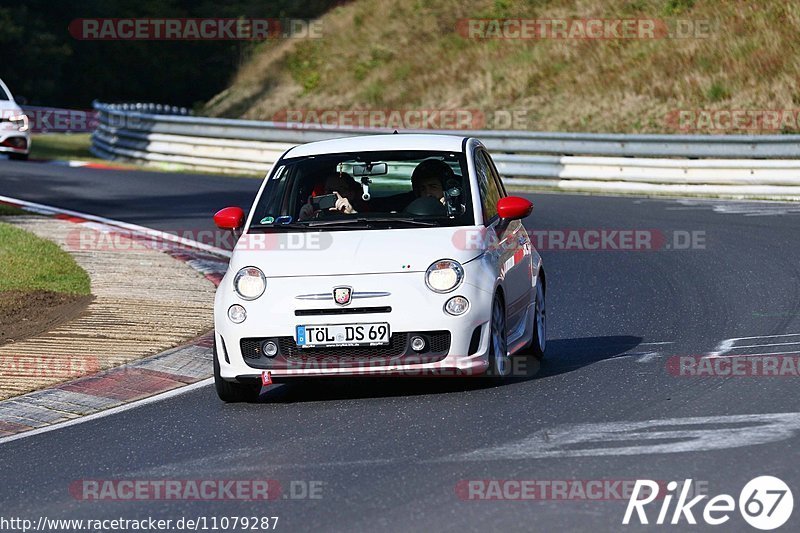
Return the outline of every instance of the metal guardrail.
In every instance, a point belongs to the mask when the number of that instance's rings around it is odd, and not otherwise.
[[[124,112],[133,112],[149,114],[180,115],[192,115],[193,112],[184,107],[171,106],[153,103],[132,103],[110,104],[100,104],[94,101],[93,105],[95,109],[99,110],[99,105],[108,110],[114,110]]]
[[[509,184],[568,190],[652,193],[701,194],[800,199],[800,135],[651,135],[560,133],[513,131],[408,130],[408,133],[441,133],[478,137],[491,150],[499,170]],[[392,132],[388,130],[356,128],[301,127],[286,123],[194,117],[184,109],[150,104],[95,104],[99,117],[99,125],[93,136],[92,152],[101,158],[129,160],[158,165],[173,165],[206,171],[263,174],[285,150],[297,144],[350,136]]]

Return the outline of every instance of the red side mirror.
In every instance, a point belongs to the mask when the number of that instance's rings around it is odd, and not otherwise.
[[[214,222],[219,228],[227,230],[235,230],[241,228],[244,224],[245,217],[244,212],[240,207],[227,207],[218,211],[214,216]]]
[[[503,219],[512,220],[522,219],[530,215],[533,209],[533,204],[525,198],[513,196],[507,196],[499,200],[497,206],[498,215]]]

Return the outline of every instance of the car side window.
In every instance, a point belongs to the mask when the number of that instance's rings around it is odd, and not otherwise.
[[[276,170],[274,174],[269,180],[259,201],[253,220],[256,225],[262,218],[270,216],[275,219],[285,213],[291,213],[291,191],[287,190],[287,184],[291,181],[287,178],[291,171],[285,166],[281,166]]]
[[[480,195],[484,220],[484,224],[488,224],[497,214],[497,203],[502,196],[492,172],[492,168],[486,157],[482,151],[476,151],[474,159],[478,182],[480,190]]]
[[[492,176],[495,181],[500,194],[500,198],[507,196],[504,184],[491,157],[487,152],[482,152],[488,163]]]

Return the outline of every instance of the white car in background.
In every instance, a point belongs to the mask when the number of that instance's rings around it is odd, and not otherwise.
[[[397,134],[338,139],[301,145],[285,151],[264,180],[246,221],[241,207],[227,207],[213,217],[220,228],[242,232],[216,294],[214,368],[216,389],[222,401],[255,401],[263,385],[313,376],[357,376],[488,375],[497,380],[512,373],[512,355],[524,351],[541,358],[546,346],[545,277],[541,259],[520,220],[530,215],[533,205],[525,198],[508,196],[490,155],[478,139],[441,135]]]
[[[5,153],[12,159],[27,160],[30,152],[31,137],[28,117],[24,113],[13,97],[7,86],[0,79],[0,154]]]

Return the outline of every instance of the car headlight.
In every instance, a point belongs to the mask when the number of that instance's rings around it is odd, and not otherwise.
[[[460,263],[456,261],[447,259],[443,259],[435,262],[426,270],[425,281],[428,288],[433,291],[439,293],[445,293],[453,291],[460,285],[464,278],[464,270]]]
[[[246,300],[253,300],[258,298],[264,293],[266,286],[266,280],[264,274],[260,269],[251,266],[240,269],[235,276],[233,284],[236,292],[240,297]]]
[[[28,131],[29,127],[29,120],[26,115],[22,114],[23,115],[16,115],[9,117],[8,121],[17,125],[18,131],[23,132]]]

